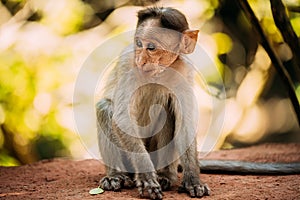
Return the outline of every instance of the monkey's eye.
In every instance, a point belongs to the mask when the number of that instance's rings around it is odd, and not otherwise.
[[[156,45],[152,43],[149,43],[147,46],[147,50],[153,51],[156,50]]]
[[[136,46],[140,48],[144,47],[143,46],[142,42],[138,39],[136,41]]]

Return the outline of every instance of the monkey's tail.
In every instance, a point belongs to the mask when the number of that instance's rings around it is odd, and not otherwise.
[[[286,175],[291,174],[300,174],[300,162],[286,163],[265,163],[253,162],[237,161],[215,160],[200,160],[199,162],[200,168],[202,173],[227,174],[263,174],[267,175],[278,174]]]

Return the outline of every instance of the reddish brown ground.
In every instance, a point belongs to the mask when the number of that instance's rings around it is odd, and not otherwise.
[[[104,176],[104,168],[102,164],[95,160],[74,161],[63,159],[55,159],[53,160],[47,160],[28,165],[17,167],[0,167],[0,199],[97,199],[140,199],[136,189],[125,189],[120,192],[113,192],[105,191],[103,194],[92,196],[88,193],[90,189],[97,187],[99,179]],[[246,175],[231,175],[209,174],[202,174],[201,177],[210,187],[212,191],[211,196],[202,198],[207,200],[212,199],[232,199],[237,200],[260,199],[300,199],[300,175],[270,176]],[[272,162],[300,162],[300,144],[265,144],[248,148],[215,152],[210,154],[207,158],[211,159],[215,158],[237,160],[258,161],[263,162],[267,161]],[[173,191],[164,192],[164,199],[191,199],[185,194],[178,194],[176,191],[178,185],[171,190]]]

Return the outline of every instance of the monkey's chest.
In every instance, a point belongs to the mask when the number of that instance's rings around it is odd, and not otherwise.
[[[138,128],[138,131],[141,137],[146,138],[150,138],[154,136],[160,132],[166,129],[170,129],[170,124],[174,123],[174,116],[172,106],[172,100],[170,91],[166,88],[160,85],[153,84],[149,84],[142,87],[137,90],[134,94],[131,101],[131,116],[135,121]]]

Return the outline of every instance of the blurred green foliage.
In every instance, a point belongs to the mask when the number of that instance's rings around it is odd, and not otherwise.
[[[40,159],[51,158],[59,156],[71,156],[70,147],[76,138],[74,129],[65,123],[66,118],[73,118],[66,112],[72,109],[72,97],[65,97],[66,89],[71,91],[76,78],[76,73],[82,60],[78,61],[78,54],[74,54],[75,50],[84,56],[92,49],[74,45],[74,41],[80,43],[84,36],[79,35],[93,30],[93,27],[100,26],[104,27],[102,32],[113,33],[123,30],[121,19],[127,16],[118,16],[119,27],[114,24],[116,20],[110,19],[110,22],[102,21],[97,18],[97,13],[91,4],[78,0],[49,1],[1,0],[0,5],[0,59],[0,165],[10,166],[34,162]],[[230,56],[230,52],[235,51],[237,47],[243,45],[247,51],[256,51],[256,47],[246,47],[251,43],[249,33],[249,27],[245,22],[242,14],[238,11],[233,26],[221,24],[219,23],[220,17],[225,21],[227,16],[230,21],[230,6],[233,1],[198,0],[175,0],[170,2],[179,5],[194,2],[201,11],[195,14],[191,20],[195,27],[198,22],[204,23],[202,32],[214,33],[208,37],[216,43],[215,57],[220,69],[228,79],[229,85],[236,81],[235,74],[237,67],[241,65],[248,67],[247,61],[240,62],[238,59],[246,55]],[[262,25],[272,42],[278,44],[283,43],[280,33],[274,24],[270,9],[269,1],[249,0]],[[292,11],[289,16],[294,29],[299,37],[300,34],[300,14]],[[291,5],[300,5],[300,1],[283,1]],[[205,9],[201,10],[199,5],[203,5]],[[296,93],[300,96],[299,86]],[[18,15],[23,10],[25,15]],[[230,62],[225,58],[231,57]],[[243,43],[243,37],[247,44]],[[28,3],[29,9],[25,8]],[[224,10],[223,15],[220,9]],[[236,39],[240,39],[239,44]],[[89,44],[95,42],[91,40]],[[240,84],[239,80],[235,84]]]
[[[2,39],[9,43],[2,47],[0,54],[0,122],[1,126],[0,137],[0,165],[8,166],[33,162],[40,159],[57,157],[58,156],[71,156],[68,148],[73,134],[71,130],[61,125],[58,120],[58,116],[60,113],[60,108],[67,107],[71,107],[71,102],[62,102],[59,92],[60,88],[74,80],[63,67],[63,63],[72,57],[69,49],[59,48],[50,49],[51,53],[46,53],[50,46],[44,45],[48,38],[31,38],[30,32],[26,33],[27,26],[38,22],[31,22],[26,20],[21,22],[24,27],[15,31],[19,32],[9,41],[7,37]],[[71,10],[66,10],[65,7],[61,7],[60,14],[54,11],[52,15],[44,13],[42,19],[37,23],[50,28],[46,30],[51,32],[51,29],[56,32],[56,37],[63,37],[63,35],[78,32],[83,19],[81,6],[79,1],[65,1]],[[2,10],[4,5],[14,14],[16,8],[19,12],[26,1],[5,1]],[[6,30],[15,25],[13,22],[14,15],[11,15],[1,27],[2,30]],[[36,49],[31,48],[30,40],[32,40],[32,45],[36,45]],[[38,25],[37,28],[31,27],[34,31],[38,31]],[[22,38],[17,38],[20,34]],[[42,37],[46,35],[42,33]]]
[[[38,103],[36,98],[40,92],[49,92],[50,94],[63,83],[60,79],[61,78],[60,71],[56,71],[54,66],[57,65],[65,59],[59,58],[55,55],[47,56],[38,56],[34,62],[26,60],[12,47],[0,54],[0,90],[1,124],[1,137],[3,141],[1,147],[1,153],[6,155],[2,159],[1,165],[6,165],[15,164],[18,162],[8,162],[16,158],[21,163],[27,163],[32,162],[40,158],[60,156],[66,156],[65,152],[61,154],[56,150],[63,150],[67,151],[68,141],[64,135],[71,132],[58,124],[56,118],[57,108],[55,104],[59,104],[59,102],[51,102],[51,105],[44,105],[50,108],[44,112],[37,105]],[[40,151],[41,145],[45,143],[45,137],[52,141],[60,141],[61,145],[48,146],[49,150],[54,149],[50,152],[46,152]]]

